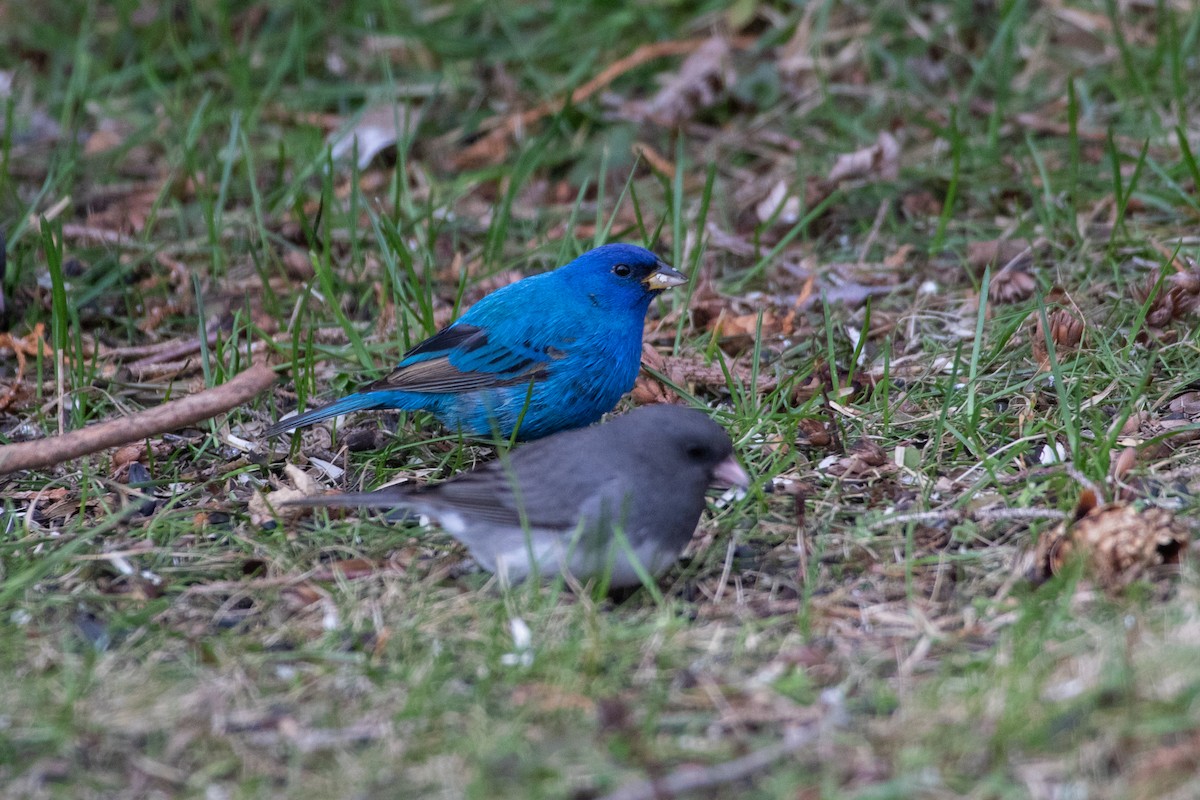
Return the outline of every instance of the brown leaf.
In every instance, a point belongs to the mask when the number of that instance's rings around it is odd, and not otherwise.
[[[1113,463],[1111,472],[1114,479],[1119,480],[1135,465],[1137,458],[1137,448],[1129,446],[1124,448],[1120,453],[1118,457]]]
[[[852,443],[849,450],[849,454],[858,458],[865,464],[872,467],[879,467],[887,463],[887,455],[881,446],[870,440],[863,438]]]
[[[113,150],[121,146],[132,131],[131,126],[123,125],[114,119],[104,119],[98,124],[97,129],[88,136],[84,144],[84,151],[87,156],[95,155]]]
[[[680,402],[678,394],[647,372],[643,371],[639,375],[632,390],[631,397],[636,405],[643,405]],[[643,345],[642,365],[659,373],[664,373],[668,371],[666,360],[651,344],[647,343]]]
[[[966,260],[968,266],[977,276],[981,276],[986,268],[990,266],[995,270],[1005,269],[1020,270],[1027,270],[1033,264],[1033,251],[1031,242],[1026,239],[996,239],[991,240],[968,242]]]
[[[1124,422],[1120,431],[1120,436],[1130,436],[1139,432],[1151,419],[1150,413],[1146,411],[1137,411],[1129,416]]]
[[[904,194],[902,199],[901,207],[907,216],[916,218],[921,217],[936,217],[941,215],[943,208],[942,202],[930,191],[918,191]]]
[[[897,270],[906,266],[915,248],[910,242],[902,245],[895,251],[884,258],[883,262],[884,267]]]
[[[39,353],[49,353],[50,349],[44,338],[44,324],[39,322],[35,324],[31,332],[24,337],[17,337],[10,333],[0,333],[0,352],[11,349],[17,361],[17,370],[11,384],[0,393],[0,411],[4,410],[21,396],[27,356],[37,357]],[[4,246],[0,239],[0,249]]]
[[[679,395],[661,382],[646,374],[639,375],[631,392],[631,398],[635,405],[647,405],[679,402]]]
[[[176,445],[160,440],[125,445],[114,452],[111,462],[111,472],[115,476],[119,470],[134,462],[145,461],[152,457],[157,459],[168,457],[174,449]]]
[[[799,220],[801,205],[800,199],[797,195],[789,193],[789,185],[785,180],[781,179],[775,183],[767,194],[755,207],[756,216],[760,222],[773,221],[778,224],[791,225]]]
[[[390,103],[386,103],[367,110],[353,120],[351,125],[329,135],[326,140],[331,149],[331,156],[337,162],[355,155],[358,170],[365,170],[377,155],[390,148],[395,147],[400,140],[414,132],[420,120],[420,113],[407,106]]]
[[[646,368],[662,373],[674,384],[691,389],[699,387],[710,389],[726,389],[728,384],[725,370],[717,363],[707,364],[696,356],[687,355],[663,356],[646,344],[643,350],[643,363]],[[750,385],[752,377],[749,369],[736,361],[726,363],[730,378],[746,386]],[[778,385],[778,380],[775,376],[764,372],[758,375],[756,387],[760,393],[766,393],[774,390]]]
[[[120,595],[128,599],[143,601],[157,598],[163,595],[167,587],[161,580],[152,580],[137,574],[131,575],[103,576],[97,580],[97,587],[103,594]]]
[[[852,444],[844,457],[840,458],[836,463],[827,468],[827,472],[831,475],[847,478],[851,478],[892,472],[896,469],[895,465],[890,463],[884,450],[876,443],[867,439],[859,439]]]
[[[794,181],[789,177],[766,176],[761,180],[751,180],[739,187],[734,193],[734,201],[740,205],[752,206],[759,222],[770,222],[789,227],[798,221],[802,205],[800,197],[803,193],[803,207],[810,209],[819,204],[833,192],[836,186],[815,176],[809,176],[801,187],[794,186]],[[748,247],[740,245],[728,249],[747,255],[757,252],[757,246],[751,243]],[[727,237],[722,241],[718,240],[716,246],[723,248],[735,243]]]
[[[308,509],[302,506],[287,505],[291,502],[323,494],[323,490],[314,479],[298,467],[289,463],[284,468],[285,473],[292,482],[295,488],[281,487],[267,494],[256,490],[247,504],[252,524],[259,526],[276,519],[291,520],[302,516]]]
[[[1085,490],[1080,496],[1073,521],[1060,524],[1053,532],[1039,539],[1036,558],[1037,577],[1044,579],[1060,573],[1072,559],[1082,559],[1088,575],[1107,591],[1117,593],[1138,580],[1155,577],[1162,566],[1178,564],[1187,551],[1189,537],[1186,528],[1167,510],[1153,507],[1141,510],[1123,503],[1099,505],[1092,490]]]
[[[1200,412],[1200,391],[1191,390],[1183,393],[1171,399],[1168,403],[1168,408],[1173,412],[1191,415],[1195,415]]]
[[[348,558],[327,563],[321,569],[315,570],[311,576],[313,580],[322,581],[328,581],[338,579],[353,580],[371,576],[377,573],[380,569],[380,564],[373,560],[362,558]]]
[[[267,495],[260,491],[255,491],[248,502],[248,510],[252,525],[260,526],[278,519],[288,520],[298,518],[306,511],[303,507],[287,505],[292,501],[309,497],[304,492],[290,488],[282,488],[271,492]]]
[[[723,311],[705,327],[711,332],[713,331],[735,350],[752,345],[761,330],[761,337],[789,336],[794,332],[795,308],[782,313],[766,310],[756,313],[737,315],[728,314]]]
[[[71,490],[64,487],[57,487],[53,488],[47,488],[35,491],[6,491],[4,495],[6,499],[25,501],[60,501],[65,499],[71,494]]]
[[[1140,454],[1147,462],[1166,457],[1183,445],[1200,439],[1200,432],[1188,418],[1164,418],[1153,420],[1140,431],[1142,435],[1152,437],[1158,441],[1144,444]]]
[[[286,587],[281,592],[285,600],[293,610],[299,610],[322,600],[326,595],[316,587],[308,582]]]
[[[836,185],[846,180],[895,180],[899,173],[900,145],[894,136],[886,131],[881,131],[875,143],[865,148],[838,156],[826,179],[828,183]]]
[[[649,101],[627,103],[622,110],[627,117],[640,121],[650,121],[665,127],[676,127],[694,117],[697,112],[715,104],[723,94],[725,88],[737,79],[731,64],[731,46],[723,37],[711,37],[687,57],[681,65],[678,72],[666,78],[657,94]]]
[[[988,297],[994,302],[1000,304],[1010,304],[1024,301],[1033,296],[1037,286],[1036,278],[1028,272],[1022,269],[1013,268],[1001,271],[995,274],[989,285]]]
[[[830,445],[833,439],[825,423],[817,419],[809,418],[804,418],[798,421],[797,438],[797,444],[822,448]]]

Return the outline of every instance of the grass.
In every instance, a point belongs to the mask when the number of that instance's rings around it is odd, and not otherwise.
[[[773,798],[1189,798],[1200,752],[1196,569],[1108,596],[1076,569],[1034,587],[1024,576],[1032,546],[1091,480],[1113,495],[1196,514],[1193,391],[1199,376],[1193,311],[1164,312],[1174,275],[1194,268],[1197,252],[1197,17],[1186,3],[979,4],[944,1],[913,9],[898,3],[436,5],[351,2],[327,9],[261,5],[62,2],[44,10],[1,10],[0,225],[7,241],[0,328],[19,340],[45,325],[19,382],[13,346],[0,342],[1,439],[53,435],[222,382],[265,353],[286,377],[270,395],[213,422],[146,442],[135,467],[111,452],[0,482],[0,781],[6,797],[594,797],[687,767],[725,765],[803,729],[815,742],[710,795]],[[446,434],[426,415],[366,414],[267,444],[257,434],[285,410],[347,392],[495,287],[613,239],[651,244],[692,278],[653,309],[646,340],[672,359],[643,386],[708,408],[727,427],[748,470],[776,488],[713,509],[684,559],[658,586],[620,599],[573,593],[559,581],[500,593],[444,534],[351,516],[252,521],[250,497],[284,484],[289,461],[325,485],[366,490],[400,477],[439,480],[489,458],[493,449]],[[730,34],[728,73],[685,88],[674,125],[637,120],[632,100],[650,101],[683,57],[649,59],[577,103],[562,98],[644,44]],[[326,135],[399,98],[417,126],[364,168],[332,160]],[[1002,302],[1008,258],[980,259],[975,247],[997,239],[1026,240],[1032,290]],[[827,183],[838,157],[872,146],[886,130],[901,144],[896,162]],[[508,139],[488,138],[495,121],[545,104],[548,112]],[[1085,326],[1078,345],[1052,333],[1052,314],[1067,310]],[[199,341],[192,353],[155,363],[152,349],[181,341]],[[999,508],[1046,511],[1042,520],[974,514]],[[1138,446],[1134,469],[1112,480],[1121,449]]]

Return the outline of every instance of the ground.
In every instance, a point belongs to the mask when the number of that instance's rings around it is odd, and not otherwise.
[[[0,7],[0,227],[7,243],[0,294],[0,442],[32,442],[217,388],[262,363],[279,373],[274,386],[234,408],[100,450],[41,465],[0,476],[0,783],[5,797],[315,797],[1190,798],[1200,768],[1200,588],[1194,564],[1200,364],[1196,339],[1200,246],[1200,16],[1190,1],[876,3],[373,3],[68,2]],[[552,267],[605,240],[649,245],[691,279],[650,309],[642,380],[623,405],[679,401],[711,410],[757,483],[744,498],[716,496],[681,564],[655,585],[615,598],[550,583],[500,591],[445,534],[353,513],[281,514],[270,496],[442,479],[493,456],[492,446],[458,439],[425,415],[361,414],[268,442],[259,434],[285,411],[334,397],[386,372],[402,352],[496,287]]]

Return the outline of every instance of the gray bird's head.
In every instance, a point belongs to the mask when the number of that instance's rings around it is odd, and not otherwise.
[[[660,404],[640,407],[607,423],[614,437],[627,440],[632,451],[665,474],[708,486],[748,488],[750,477],[737,461],[729,435],[721,426],[700,410],[673,405]]]

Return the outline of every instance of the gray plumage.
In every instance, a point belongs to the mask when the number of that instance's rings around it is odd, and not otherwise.
[[[394,487],[371,493],[332,495],[297,501],[302,505],[382,507],[411,510],[436,520],[443,529],[465,545],[480,564],[507,582],[520,581],[534,572],[549,577],[564,569],[583,580],[608,574],[611,588],[635,586],[641,581],[628,556],[632,553],[649,575],[657,576],[670,567],[690,540],[705,505],[705,490],[715,482],[746,487],[750,479],[734,458],[731,440],[722,428],[701,411],[677,406],[646,406],[592,427],[563,432],[518,448],[492,462],[436,485],[415,488]]]

